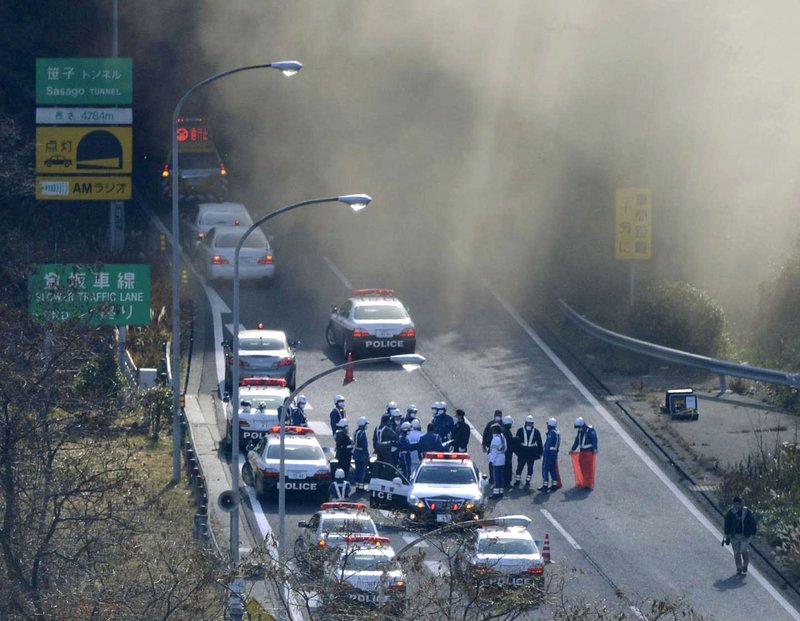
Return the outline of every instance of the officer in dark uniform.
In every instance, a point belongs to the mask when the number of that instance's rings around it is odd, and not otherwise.
[[[494,411],[493,419],[488,422],[485,427],[482,436],[482,447],[484,452],[488,454],[493,435],[492,428],[494,424],[502,425],[502,418],[503,414],[501,410],[498,409]]]
[[[362,416],[357,421],[358,427],[353,437],[353,456],[355,464],[355,469],[353,478],[356,489],[363,488],[366,482],[369,460],[369,451],[368,438],[366,428],[368,422],[366,418]]]
[[[332,433],[335,435],[337,431],[339,422],[342,418],[346,418],[345,403],[345,397],[339,394],[334,397],[334,406],[330,412],[330,422]]]
[[[348,427],[348,419],[342,418],[338,423],[338,428],[335,437],[335,457],[339,466],[345,473],[345,477],[349,478],[353,448],[354,448],[353,441],[349,434]]]
[[[467,453],[471,430],[465,419],[465,412],[460,409],[456,409],[456,421],[452,429],[453,451]]]
[[[526,480],[524,485],[526,488],[530,487],[534,466],[534,462],[541,457],[543,448],[541,435],[539,431],[534,425],[534,420],[532,415],[526,416],[524,425],[519,428],[516,433],[516,446],[518,457],[514,486],[518,487],[520,484],[522,471],[525,466],[527,466]]]

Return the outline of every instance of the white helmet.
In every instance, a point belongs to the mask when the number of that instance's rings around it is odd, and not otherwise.
[[[398,409],[398,405],[395,401],[391,401],[387,403],[386,407],[387,411],[395,410]]]
[[[581,417],[577,417],[575,420],[574,427],[577,428],[581,427],[585,425],[585,420]]]
[[[419,420],[417,419],[413,419],[410,424],[412,428],[419,430],[421,429],[421,424]]]
[[[416,415],[418,413],[418,409],[416,405],[412,404],[409,404],[407,408],[406,412],[410,414],[412,413]]]
[[[399,409],[395,409],[391,411],[391,416],[395,418],[399,418],[402,417],[402,414],[400,410]]]
[[[403,431],[409,431],[411,428],[411,423],[407,421],[405,421],[400,425],[400,429]]]
[[[340,402],[344,402],[345,400],[344,396],[339,394],[337,394],[334,398],[334,404],[338,404]]]
[[[532,424],[534,423],[534,419],[532,415],[528,415],[525,417],[525,421],[526,425],[528,423]]]
[[[513,421],[514,422],[512,417],[508,415],[505,415],[502,419],[503,426],[504,425],[513,425]]]
[[[263,412],[266,410],[267,406],[266,402],[262,401],[260,401],[257,407],[258,410],[262,412]]]
[[[547,421],[547,425],[550,427],[557,427],[557,421],[556,419],[551,417]]]
[[[299,397],[298,395],[296,402],[298,406],[302,409],[307,403],[307,399],[304,395],[300,395]]]
[[[350,424],[349,423],[347,418],[342,418],[337,422],[337,426],[342,428],[346,427]]]
[[[334,477],[337,479],[344,479],[345,475],[344,470],[340,468],[337,468],[335,472]]]
[[[366,417],[363,416],[358,418],[357,423],[359,427],[365,426],[369,423]]]

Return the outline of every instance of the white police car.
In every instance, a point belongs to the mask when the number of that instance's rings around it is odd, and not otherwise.
[[[366,504],[346,501],[330,501],[322,504],[319,510],[308,520],[297,523],[301,530],[294,544],[295,557],[307,566],[318,566],[326,557],[329,551],[346,544],[349,537],[378,536],[377,527],[368,512]]]
[[[298,492],[304,495],[315,494],[324,499],[328,499],[331,477],[330,466],[323,450],[311,428],[298,426],[286,425],[284,442],[285,456],[285,488],[287,492]],[[267,435],[261,439],[255,447],[247,453],[247,460],[242,469],[242,480],[248,485],[253,486],[259,499],[278,489],[280,455],[280,426],[274,426],[268,430]]]
[[[341,347],[345,358],[349,352],[355,357],[362,356],[372,357],[389,355],[397,353],[414,353],[416,348],[416,333],[415,326],[407,310],[401,301],[395,297],[395,291],[391,289],[357,289],[352,291],[352,295],[340,306],[332,306],[328,325],[326,331],[326,340],[331,347]]]
[[[407,578],[406,574],[395,557],[395,553],[388,537],[356,535],[347,537],[344,544],[338,548],[329,562],[325,564],[323,578],[325,585],[323,591],[326,595],[328,610],[335,609],[338,603],[354,603],[373,608],[388,608],[387,612],[404,608]]]
[[[456,556],[455,563],[456,574],[467,589],[473,591],[479,591],[488,587],[513,587],[519,595],[520,587],[530,587],[529,591],[523,592],[523,599],[527,599],[529,603],[541,596],[544,579],[545,562],[536,543],[527,528],[531,521],[526,515],[502,516],[496,520],[487,520],[485,525],[466,534],[466,540],[463,551]]]
[[[238,415],[239,437],[239,447],[246,452],[265,436],[270,428],[279,424],[278,410],[290,394],[285,378],[265,378],[251,377],[240,380],[239,396],[240,404]],[[226,432],[224,442],[228,447],[232,447],[232,405],[227,394],[224,399],[225,405]]]
[[[488,479],[480,472],[468,453],[427,452],[409,481],[405,479],[398,470],[391,480],[387,480],[384,467],[379,475],[371,477],[369,485],[371,506],[403,511],[411,521],[447,523],[456,520],[481,519],[485,513],[489,489]]]

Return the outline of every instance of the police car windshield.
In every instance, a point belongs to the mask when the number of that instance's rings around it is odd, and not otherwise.
[[[340,560],[340,567],[346,571],[390,571],[399,567],[383,554],[345,554]]]
[[[366,518],[362,519],[346,517],[338,517],[332,516],[330,517],[324,517],[320,528],[321,532],[334,533],[361,534],[377,535],[377,530],[373,522]]]
[[[285,449],[285,459],[290,461],[293,460],[297,461],[302,460],[314,461],[315,460],[324,460],[325,458],[323,451],[318,445],[308,444],[293,445],[286,442]],[[268,447],[266,459],[280,460],[280,444],[273,444]]]
[[[415,482],[429,484],[444,484],[463,485],[475,483],[475,475],[473,469],[469,466],[452,466],[430,465],[422,465],[419,470]]]
[[[251,403],[251,409],[256,410],[261,402],[265,403],[267,409],[274,410],[283,404],[283,397],[273,394],[269,394],[265,395],[256,393],[247,393],[246,396],[246,400]],[[242,394],[243,398],[245,395]]]
[[[284,339],[268,338],[263,337],[259,338],[240,338],[240,350],[256,350],[267,351],[287,349],[287,345]]]
[[[497,537],[493,538],[483,538],[478,541],[477,550],[478,553],[497,555],[528,555],[537,553],[535,545],[531,540],[525,539]]]
[[[406,319],[407,315],[403,307],[398,305],[376,305],[372,306],[366,305],[357,305],[354,311],[354,319],[359,320],[393,320]]]

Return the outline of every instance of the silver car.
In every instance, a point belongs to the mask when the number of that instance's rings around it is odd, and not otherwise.
[[[247,229],[240,226],[221,225],[211,228],[198,245],[194,257],[195,268],[209,280],[224,279],[233,279],[234,271],[235,249]],[[275,270],[273,251],[263,231],[256,229],[246,238],[239,255],[239,280],[263,280],[270,281],[274,278]]]
[[[281,378],[285,380],[290,391],[294,390],[296,381],[296,358],[294,349],[297,343],[288,341],[285,332],[277,330],[263,330],[260,323],[259,328],[239,331],[239,378],[264,377]],[[227,341],[222,344],[226,353],[225,378],[225,390],[230,394],[232,387],[233,354],[231,342]]]
[[[252,217],[245,206],[241,203],[225,202],[218,203],[202,203],[181,208],[181,218],[182,222],[181,239],[188,249],[193,252],[211,228],[219,226],[238,226],[245,230],[253,223]]]

